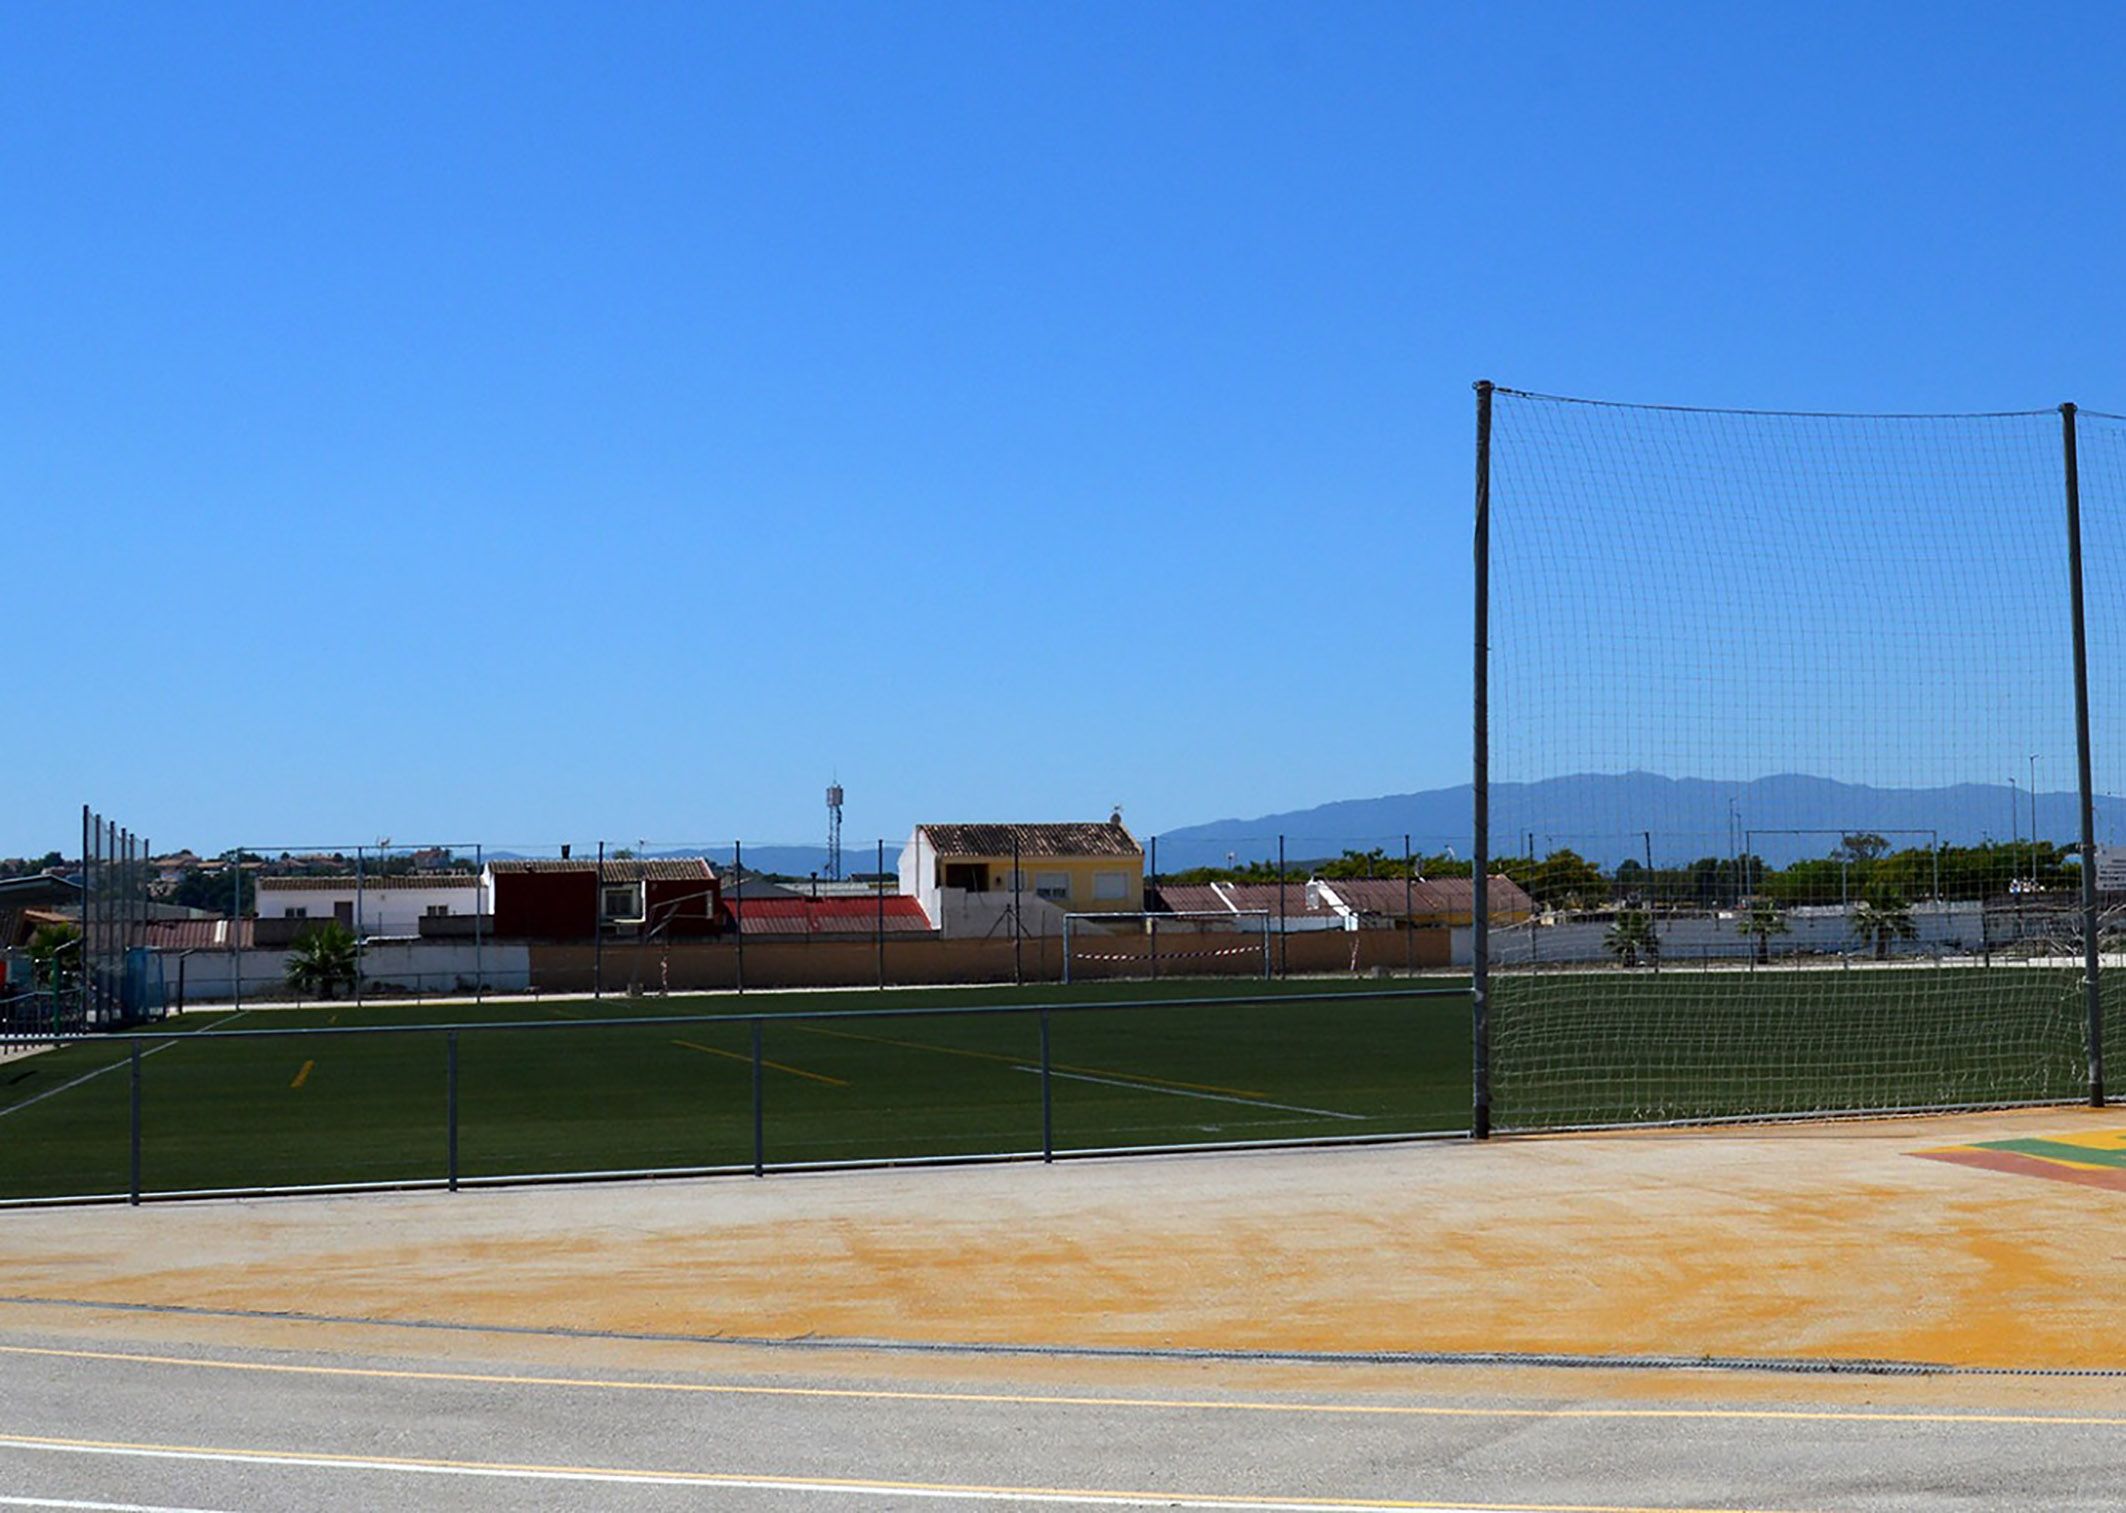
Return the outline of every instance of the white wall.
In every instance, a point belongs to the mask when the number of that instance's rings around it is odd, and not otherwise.
[[[933,889],[940,913],[930,917],[944,938],[1012,938],[1011,910],[1013,895],[1007,891],[971,893],[963,889]],[[1059,937],[1063,932],[1064,908],[1025,889],[1020,895],[1021,934],[1027,937]]]
[[[1607,921],[1574,921],[1561,924],[1496,928],[1490,935],[1491,960],[1503,966],[1531,962],[1606,962],[1614,960],[1603,943],[1611,924]],[[1980,903],[1974,902],[1914,905],[1915,939],[1892,942],[1891,955],[1901,957],[1977,953],[1985,948],[1988,931],[2000,936]],[[1679,967],[1698,960],[1750,960],[1755,954],[1757,938],[1739,933],[1739,915],[1729,912],[1714,916],[1687,916],[1657,920],[1662,962]],[[1774,960],[1806,952],[1871,960],[1874,948],[1854,935],[1845,910],[1838,906],[1794,908],[1783,915],[1790,933],[1769,937],[1769,951]],[[1453,930],[1451,959],[1454,965],[1471,964],[1471,930],[1465,926]]]
[[[478,883],[453,886],[361,888],[357,934],[393,936],[418,936],[420,920],[431,907],[441,906],[449,914],[463,916],[486,912],[487,887]],[[260,888],[255,898],[260,918],[283,918],[292,907],[306,910],[308,920],[333,920],[336,905],[357,906],[357,890],[352,881],[320,880],[323,886],[294,888]]]
[[[528,992],[531,979],[529,946],[519,943],[487,942],[477,951],[470,941],[407,941],[375,942],[361,951],[364,992],[418,991],[426,996],[453,995],[470,990],[477,976],[489,991]],[[185,1001],[190,1005],[227,1004],[233,996],[233,967],[241,970],[244,1000],[288,1000],[285,978],[290,952],[254,949],[233,955],[225,951],[161,952],[165,994],[174,1009],[182,972]]]
[[[926,834],[918,827],[903,847],[898,860],[899,893],[917,899],[932,928],[942,928],[943,922],[935,852]]]

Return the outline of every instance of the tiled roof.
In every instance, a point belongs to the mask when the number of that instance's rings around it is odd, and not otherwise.
[[[1142,847],[1119,822],[1093,823],[978,824],[928,824],[920,827],[940,856],[1010,857],[1015,841],[1022,859],[1096,856],[1142,858]]]
[[[605,882],[693,880],[713,879],[717,874],[708,860],[698,858],[608,859],[602,864],[602,875]],[[568,860],[540,859],[497,861],[490,865],[496,875],[544,873],[597,873],[601,865],[594,859],[573,858]]]
[[[353,875],[272,877],[262,877],[256,881],[260,892],[340,892],[352,890],[359,884],[364,891],[465,888],[477,887],[478,879],[470,873],[434,873],[430,874],[398,874],[357,878]]]
[[[745,901],[725,912],[745,935],[867,935],[882,929],[888,934],[929,933],[932,928],[917,899],[900,895],[887,895],[882,902],[877,898],[767,898]]]

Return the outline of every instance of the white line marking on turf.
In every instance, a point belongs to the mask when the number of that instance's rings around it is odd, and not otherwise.
[[[221,1513],[216,1510],[188,1506],[160,1505],[49,1498],[0,1494],[0,1507],[17,1507],[80,1510],[87,1510],[91,1513]]]
[[[107,1065],[93,1070],[62,1084],[0,1109],[0,1118],[4,1118],[36,1104],[70,1090],[98,1077],[130,1065],[130,1057],[122,1057]],[[172,1039],[143,1052],[141,1056],[142,1061],[181,1042]],[[243,1010],[208,1024],[204,1029],[212,1029],[250,1012]]]
[[[811,1477],[536,1465],[268,1451],[198,1446],[129,1444],[44,1438],[0,1437],[0,1448],[89,1455],[345,1471],[376,1471],[510,1480],[671,1486],[924,1500],[1232,1510],[1248,1513],[1369,1513],[1369,1509],[1429,1510],[1433,1513],[1712,1513],[1701,1509],[1657,1509],[1609,1504],[1476,1503],[1405,1499],[1270,1497],[1231,1494],[977,1485]],[[147,1513],[191,1513],[195,1510],[143,1510]],[[111,1507],[92,1503],[51,1506]]]
[[[1051,1069],[1051,1077],[1129,1089],[1240,1105],[1246,1107],[1271,1109],[1346,1120],[1362,1120],[1369,1116],[1339,1111],[1285,1104],[1265,1099],[1245,1098],[1183,1089],[1062,1071]],[[1040,1075],[1040,1067],[1016,1064],[1015,1071]]]

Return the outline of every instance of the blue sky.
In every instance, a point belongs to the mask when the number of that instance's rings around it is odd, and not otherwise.
[[[1140,832],[1466,778],[1470,382],[1699,404],[1917,410],[2126,404],[2114,285],[2126,214],[2109,178],[2122,138],[2119,14],[2102,8],[1213,5],[60,6],[16,2],[0,8],[0,484],[11,637],[0,853],[67,845],[84,798],[162,841],[446,839],[815,839],[830,776],[848,787],[850,834],[900,836],[916,819],[1098,817],[1117,801]]]

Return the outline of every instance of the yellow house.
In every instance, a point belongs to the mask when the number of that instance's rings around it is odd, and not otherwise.
[[[942,894],[952,889],[969,894],[1012,892],[1014,856],[1020,870],[1019,890],[1068,912],[1141,912],[1144,908],[1144,850],[1116,816],[1105,823],[939,824],[917,825],[899,858],[900,892],[918,899],[932,922],[942,918]]]

